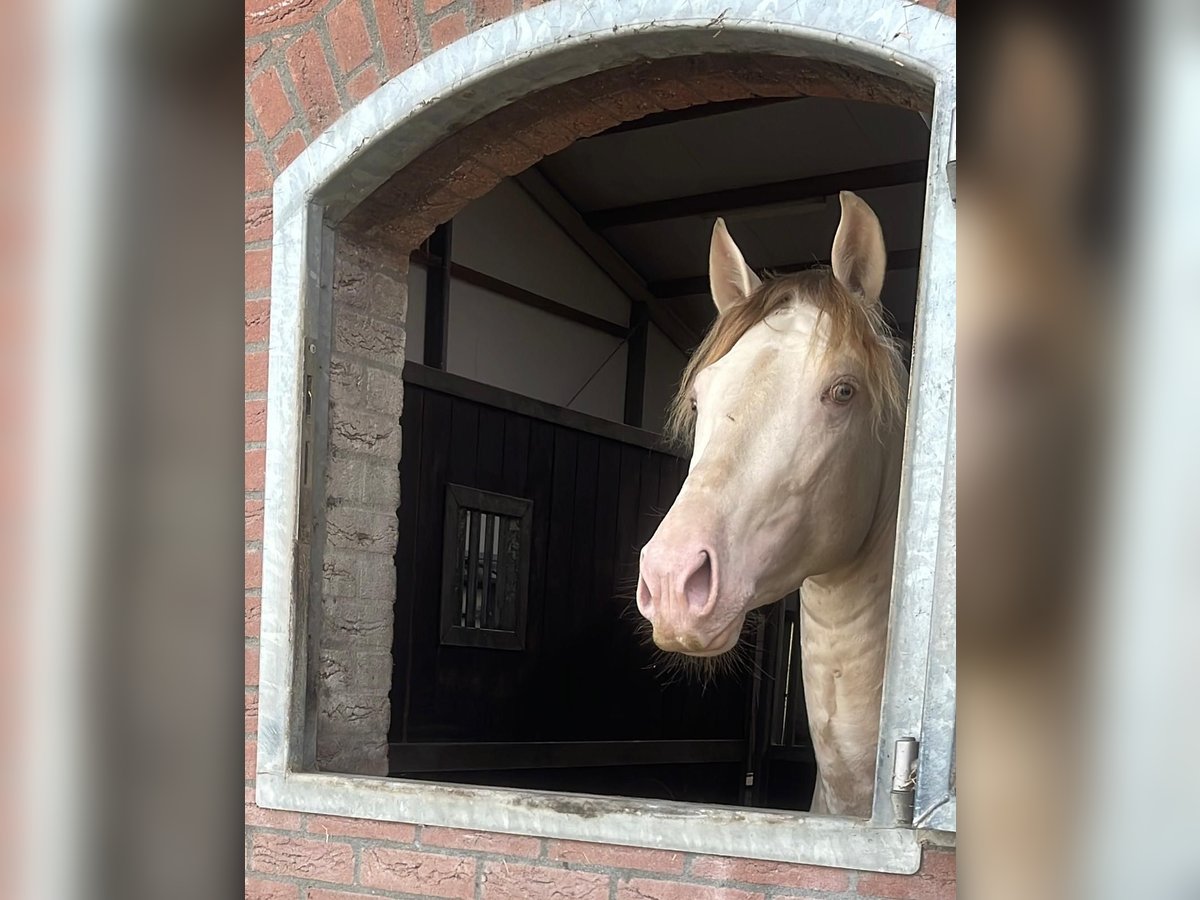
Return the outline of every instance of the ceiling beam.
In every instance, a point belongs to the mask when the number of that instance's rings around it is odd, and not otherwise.
[[[922,182],[926,179],[928,164],[924,158],[904,162],[765,184],[755,185],[586,212],[581,215],[588,227],[595,230],[694,216],[728,215],[740,210],[805,203],[836,194],[842,190],[861,191],[906,184]]]
[[[647,114],[641,118],[619,124],[600,133],[597,137],[670,125],[684,121],[708,118],[734,112],[796,100],[804,97],[789,97],[787,98],[750,98],[704,103],[679,109]]]
[[[451,279],[475,286],[531,307],[622,339],[629,337],[630,328],[590,314],[493,276],[452,261],[446,266],[441,256],[418,249],[411,252],[410,261],[426,267],[431,272],[446,271]],[[444,364],[435,367],[444,369]]]
[[[646,303],[650,319],[682,353],[687,354],[699,343],[700,337],[670,306],[659,301],[649,289],[643,277],[600,235],[588,227],[581,214],[535,166],[519,174],[514,179],[531,197],[611,280],[633,303]]]
[[[658,300],[669,300],[687,296],[708,295],[710,291],[709,277],[705,275],[652,282],[647,287]],[[889,251],[887,255],[887,271],[895,271],[916,268],[919,262],[919,248]],[[830,260],[826,259],[769,268],[770,275],[782,275],[830,265]]]

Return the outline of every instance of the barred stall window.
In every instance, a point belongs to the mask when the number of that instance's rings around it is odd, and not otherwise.
[[[530,539],[533,505],[531,500],[487,492],[456,484],[448,484],[446,494],[446,518],[443,559],[441,642],[445,645],[484,647],[514,650],[524,650],[528,584]]]

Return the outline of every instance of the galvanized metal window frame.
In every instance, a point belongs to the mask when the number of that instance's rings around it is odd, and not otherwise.
[[[956,43],[954,19],[903,0],[797,0],[791,3],[729,0],[718,17],[704,0],[633,0],[590,5],[554,0],[470,35],[407,69],[336,122],[278,177],[275,188],[256,800],[264,807],[909,874],[920,866],[920,831],[897,822],[892,791],[896,741],[911,736],[922,741],[914,805],[919,824],[953,829],[954,585],[954,433],[955,225],[951,185]],[[869,821],[799,813],[455,785],[310,771],[311,723],[305,722],[307,636],[299,586],[311,578],[304,539],[321,506],[304,466],[320,413],[305,417],[306,396],[318,401],[328,352],[333,230],[351,209],[390,176],[462,125],[544,87],[638,59],[723,52],[760,53],[831,60],[933,86],[934,101],[906,447],[874,813]]]

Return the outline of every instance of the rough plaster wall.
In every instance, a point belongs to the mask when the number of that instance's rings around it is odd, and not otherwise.
[[[687,357],[672,344],[659,328],[651,324],[648,335],[644,398],[644,426],[650,430],[661,431],[666,409],[678,386]]]
[[[543,401],[618,422],[622,421],[627,351],[619,338],[544,312],[469,284],[455,283],[451,291],[448,369],[453,373]]]
[[[561,406],[593,372],[597,373],[570,408],[617,422],[623,421],[624,384],[627,354],[623,346],[598,369],[620,340],[469,284],[453,282],[450,309],[447,369],[452,373]],[[408,276],[407,360],[419,363],[423,361],[424,294],[426,279],[424,266],[412,264]]]
[[[552,403],[615,421],[623,420],[626,351],[617,338],[511,300],[475,286],[456,281],[451,290],[448,369],[454,373]],[[515,182],[506,179],[485,195],[469,204],[454,218],[453,261],[619,325],[628,323],[630,300]]]
[[[330,427],[327,468],[326,539],[324,548],[318,670],[317,764],[320,768],[349,773],[383,775],[387,774],[387,734],[390,718],[391,657],[399,485],[395,464],[400,455],[403,363],[405,350],[406,273],[381,254],[343,234],[338,236],[333,293],[333,338],[330,365]]]
[[[471,203],[455,216],[452,254],[454,261],[609,321],[621,324],[628,323],[630,300],[536,202],[513,180],[505,179],[491,191]]]

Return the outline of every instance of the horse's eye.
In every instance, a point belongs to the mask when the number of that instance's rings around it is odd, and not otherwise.
[[[690,404],[691,409],[694,413],[698,410],[698,405],[696,399],[692,397]]]
[[[830,392],[830,396],[836,403],[843,404],[847,403],[855,396],[855,389],[852,384],[845,382],[840,382],[833,386]]]

